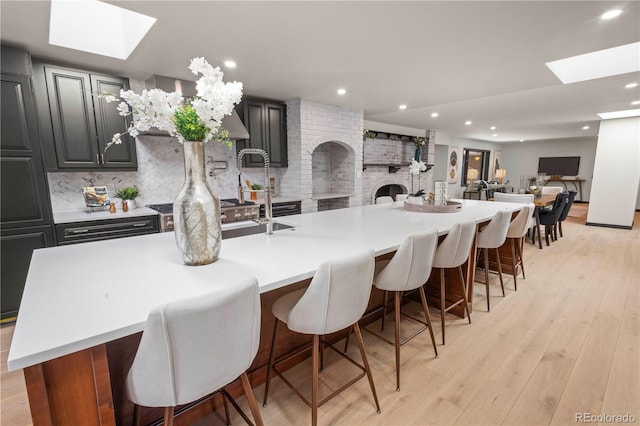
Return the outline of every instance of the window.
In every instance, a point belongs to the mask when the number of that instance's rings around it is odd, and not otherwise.
[[[487,181],[489,179],[490,161],[490,151],[468,148],[464,148],[463,155],[463,172],[461,175],[461,186],[467,186],[477,180],[483,180]]]

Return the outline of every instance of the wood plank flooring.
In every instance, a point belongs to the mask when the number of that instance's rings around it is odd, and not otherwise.
[[[576,413],[618,415],[631,414],[640,422],[640,215],[636,214],[636,225],[632,231],[584,226],[584,218],[568,218],[564,225],[564,237],[542,250],[527,242],[525,249],[526,279],[519,278],[518,292],[513,291],[513,278],[506,276],[507,297],[502,298],[498,280],[492,276],[490,314],[485,311],[484,286],[476,286],[472,324],[453,316],[447,316],[447,345],[438,345],[440,357],[435,360],[428,335],[424,333],[403,347],[401,353],[401,392],[395,392],[394,349],[369,333],[363,333],[383,413],[377,415],[366,378],[320,408],[319,419],[321,424],[352,425],[498,425],[575,424]],[[0,425],[31,425],[22,372],[6,372],[6,362],[13,326],[9,325],[1,328],[1,404]],[[260,409],[266,425],[305,424],[310,423],[310,409],[277,378],[272,383],[268,406]],[[357,372],[351,365],[327,350],[324,370],[321,374],[321,395],[325,395]],[[310,383],[310,363],[304,363],[287,372],[292,381],[308,390]],[[220,415],[212,415],[197,425],[223,424]],[[403,332],[408,334],[415,325],[408,321],[402,321]],[[261,405],[264,386],[255,388],[256,397]],[[348,352],[358,360],[356,344],[351,344]],[[393,323],[391,315],[384,330],[393,333]],[[420,317],[418,304],[406,307]],[[243,424],[242,419],[232,411],[234,424]],[[440,336],[439,321],[433,321],[435,335]],[[246,408],[246,400],[237,401]]]

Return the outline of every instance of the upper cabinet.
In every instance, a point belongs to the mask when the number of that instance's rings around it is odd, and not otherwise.
[[[123,133],[130,125],[130,117],[122,117],[117,110],[118,102],[107,103],[98,94],[106,92],[118,96],[121,89],[129,90],[128,79],[34,62],[34,80],[46,166],[48,170],[65,170],[69,169],[90,170],[94,169],[137,170],[135,140],[128,135],[122,137],[123,144],[113,145],[105,152],[105,148],[115,133]]]
[[[245,148],[256,148],[264,150],[269,154],[271,167],[287,167],[287,146],[286,123],[286,105],[282,102],[249,97],[244,97],[241,103],[237,105],[236,110],[248,131],[251,138],[237,141],[238,150]],[[263,167],[262,157],[258,155],[246,155],[243,160],[243,167]]]

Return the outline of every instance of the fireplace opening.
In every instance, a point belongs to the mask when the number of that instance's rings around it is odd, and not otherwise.
[[[396,201],[396,195],[406,193],[406,189],[402,185],[394,184],[388,184],[380,187],[375,193],[374,200],[379,197],[384,196],[391,196]]]

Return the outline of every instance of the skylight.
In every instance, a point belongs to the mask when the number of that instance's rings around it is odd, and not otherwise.
[[[630,44],[602,50],[546,63],[552,72],[565,84],[595,79],[628,73],[640,71],[640,42]]]
[[[640,117],[640,109],[633,109],[631,110],[616,111],[612,112],[598,113],[599,116],[603,119],[612,119],[621,118],[636,117]]]
[[[49,44],[126,60],[156,21],[156,18],[148,16],[95,0],[51,0],[51,6]]]

